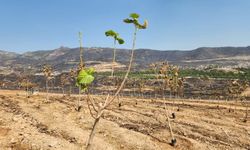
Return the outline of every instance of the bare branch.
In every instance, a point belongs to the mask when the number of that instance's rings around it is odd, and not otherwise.
[[[90,102],[88,98],[87,101],[88,108],[92,117],[95,119],[96,119],[96,117],[93,113],[90,107],[91,103],[90,105]],[[93,104],[92,107],[94,108]]]

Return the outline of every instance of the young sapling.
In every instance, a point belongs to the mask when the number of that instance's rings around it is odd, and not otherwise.
[[[118,33],[112,30],[109,30],[105,32],[105,34],[108,38],[108,36],[113,37],[114,41],[113,50],[113,57],[112,64],[111,77],[115,76],[114,75],[114,71],[116,58],[116,43],[118,42],[120,44],[124,44],[124,40],[121,38],[120,38]]]
[[[80,50],[79,58],[80,56],[80,62],[77,69],[79,70],[77,70],[78,76],[79,74],[83,69],[84,71],[85,65],[83,59],[83,53],[82,38],[82,34],[80,31],[78,34],[79,38]],[[81,89],[82,90],[80,86],[79,85],[80,84],[76,84],[78,85],[78,97],[77,105],[75,109],[75,110],[79,112],[81,109],[82,108],[80,104],[81,96],[80,97],[81,93]]]
[[[52,67],[49,65],[44,65],[43,68],[43,73],[45,77],[46,83],[45,82],[46,86],[45,84],[46,88],[46,99],[47,103],[49,99],[49,95],[48,92],[49,94],[49,89],[48,84],[49,80],[53,79],[52,78]]]
[[[145,21],[143,25],[139,24],[138,19],[139,19],[139,15],[134,13],[132,14],[130,14],[130,18],[125,19],[124,22],[126,23],[130,23],[134,25],[135,29],[134,33],[133,42],[130,58],[128,67],[125,75],[120,85],[114,95],[115,96],[110,97],[109,94],[106,97],[103,103],[98,103],[97,105],[95,101],[94,103],[94,99],[89,96],[91,95],[88,95],[88,107],[90,111],[91,116],[95,119],[92,129],[87,142],[87,146],[86,149],[89,150],[90,150],[93,144],[92,144],[95,133],[96,128],[99,122],[101,117],[103,116],[104,112],[112,103],[117,97],[121,91],[127,79],[130,72],[133,60],[134,52],[136,41],[136,34],[139,28],[140,29],[146,29],[147,27],[147,21]],[[92,112],[91,107],[95,113],[95,114]]]
[[[64,97],[65,91],[65,85],[68,84],[68,79],[66,74],[62,74],[60,77],[60,82],[62,90],[63,95]]]
[[[171,124],[170,122],[169,113],[166,106],[166,103],[164,103],[165,109],[165,113],[167,118],[169,130],[170,131],[171,139],[170,145],[173,146],[175,146],[177,142],[176,138],[174,136]]]

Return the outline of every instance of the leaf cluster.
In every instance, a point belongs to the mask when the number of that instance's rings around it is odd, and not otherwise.
[[[136,13],[132,13],[131,15],[130,13],[130,17],[123,20],[125,23],[129,23],[130,25],[130,23],[134,24],[137,29],[146,29],[148,26],[148,22],[146,19],[143,24],[140,24],[138,20],[140,16],[138,16],[140,15]]]
[[[49,65],[44,65],[42,69],[43,72],[45,77],[48,79],[50,79],[52,75],[52,67]]]
[[[76,86],[80,87],[81,89],[81,91],[86,91],[88,87],[94,80],[94,72],[95,72],[94,68],[87,68],[80,70],[78,74],[76,82]]]
[[[105,32],[105,34],[108,38],[108,36],[112,37],[117,41],[118,41],[119,44],[124,44],[125,42],[119,35],[118,33],[112,30],[109,30]]]

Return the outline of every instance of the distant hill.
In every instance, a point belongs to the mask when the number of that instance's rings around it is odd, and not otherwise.
[[[217,65],[223,67],[250,67],[250,46],[247,47],[216,47],[212,48],[208,47],[204,47],[193,50],[186,51],[176,50],[171,50],[163,51],[147,49],[137,49],[135,52],[134,69],[146,69],[151,63],[163,61],[168,61],[173,64],[179,65],[183,67],[196,67],[202,68],[209,65]],[[34,68],[38,68],[47,63],[52,65],[59,72],[63,71],[67,71],[71,68],[75,66],[79,61],[79,48],[73,48],[62,47],[52,50],[43,50],[28,52],[21,54],[10,52],[0,50],[0,66],[2,69],[21,68],[30,66]],[[113,48],[100,48],[96,47],[94,48],[84,48],[84,61],[86,61],[87,65],[98,65],[107,64],[111,65]],[[117,59],[118,65],[125,65],[128,63],[128,59],[130,55],[130,51],[126,49],[117,49]]]

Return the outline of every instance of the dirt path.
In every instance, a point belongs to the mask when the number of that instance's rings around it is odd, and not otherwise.
[[[135,99],[131,98],[122,98],[122,107],[119,108],[116,102],[106,112],[100,124],[97,128],[97,133],[94,139],[95,144],[94,149],[101,150],[131,149],[152,150],[180,149],[187,150],[198,150],[202,149],[206,150],[217,149],[250,149],[250,118],[246,124],[243,120],[245,107],[238,103],[235,112],[227,112],[231,104],[220,102],[218,109],[216,101],[197,101],[183,100],[175,101],[174,105],[172,101],[166,100]],[[33,96],[26,98],[24,93],[20,91],[0,91],[0,149],[30,149],[34,150],[38,149],[53,150],[76,150],[85,149],[85,145],[93,122],[83,96],[82,101],[83,109],[79,112],[75,111],[74,107],[77,100],[76,96],[70,97],[63,97],[59,94],[53,94],[47,103],[43,94]],[[175,112],[176,118],[171,120],[173,130],[177,140],[177,147],[172,147],[169,143],[171,139],[167,125],[164,107],[164,102],[166,102],[169,113]],[[93,98],[101,99],[100,95]]]

